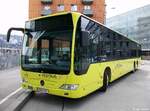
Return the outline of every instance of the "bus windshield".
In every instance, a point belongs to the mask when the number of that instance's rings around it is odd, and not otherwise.
[[[57,19],[55,19],[55,25],[51,24],[50,20],[51,21],[53,22],[53,18],[50,18],[45,21],[40,22],[40,24],[39,23],[35,23],[35,27],[34,31],[28,31],[25,33],[23,46],[22,59],[22,68],[25,70],[33,71],[38,72],[56,73],[59,74],[67,74],[70,72],[71,54],[71,49],[73,25],[70,23],[66,21],[66,16],[64,16]],[[49,27],[44,26],[45,23],[43,22],[47,22],[47,24]],[[69,16],[67,17],[67,21],[69,19],[72,23],[71,18],[68,18]],[[36,27],[37,24],[42,25],[40,27],[38,26]],[[58,22],[63,22],[59,24]]]

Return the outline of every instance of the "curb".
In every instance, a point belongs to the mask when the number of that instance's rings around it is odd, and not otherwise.
[[[20,111],[25,104],[25,102],[26,104],[31,97],[32,97],[34,93],[31,91],[27,91],[23,89],[20,90],[20,91],[11,97],[6,101],[3,103],[1,108],[0,109],[0,110],[5,111]]]

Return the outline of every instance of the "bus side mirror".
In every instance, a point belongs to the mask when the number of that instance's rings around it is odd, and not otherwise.
[[[82,47],[83,46],[89,46],[90,45],[89,40],[89,32],[85,31],[82,31],[81,40]]]
[[[10,28],[7,33],[7,42],[9,42],[12,30],[13,31],[20,31],[24,33],[25,29],[23,28]]]

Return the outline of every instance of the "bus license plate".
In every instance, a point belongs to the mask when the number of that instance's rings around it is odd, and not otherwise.
[[[38,92],[41,93],[47,93],[49,91],[46,89],[42,88],[38,88]]]

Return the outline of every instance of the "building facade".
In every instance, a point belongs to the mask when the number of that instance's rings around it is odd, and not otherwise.
[[[142,45],[142,49],[145,54],[146,51],[147,55],[150,55],[150,10],[149,12],[150,8],[150,5],[146,5],[146,6],[132,10],[128,12],[124,13],[120,15],[115,16],[107,19],[106,21],[106,25],[112,29],[113,29],[125,35],[131,39],[135,40],[136,41]]]
[[[105,0],[29,0],[29,19],[41,16],[47,15],[58,12],[67,11],[74,11],[82,13],[102,23],[106,22],[105,21]]]

